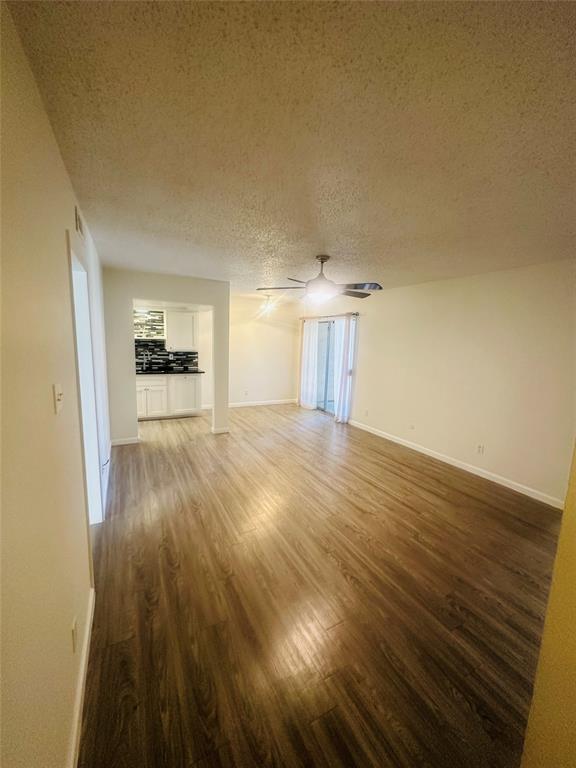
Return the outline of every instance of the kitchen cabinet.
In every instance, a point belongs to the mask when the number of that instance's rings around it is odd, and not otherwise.
[[[138,375],[136,383],[137,417],[143,419],[166,418],[172,416],[180,416],[193,415],[201,410],[201,384],[200,375],[192,374],[172,374],[170,375]]]
[[[197,351],[198,337],[198,330],[197,313],[193,312],[177,311],[166,310],[165,316],[166,350],[171,352],[184,351]]]
[[[137,380],[136,386],[137,402],[137,414],[138,418],[161,418],[169,415],[168,392],[168,386],[167,377],[161,376],[140,376]]]
[[[149,386],[147,389],[147,416],[150,418],[161,417],[170,414],[168,403],[168,390],[166,384],[155,384]]]
[[[147,400],[146,387],[137,383],[136,391],[137,395],[137,415],[138,419],[147,417]]]
[[[192,375],[181,374],[169,376],[169,397],[170,411],[172,415],[184,415],[192,413],[200,409],[200,387],[201,383],[199,375]]]

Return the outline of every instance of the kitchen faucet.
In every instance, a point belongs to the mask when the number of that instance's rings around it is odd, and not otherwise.
[[[142,369],[146,371],[147,365],[150,361],[152,356],[151,352],[148,350],[142,350]]]

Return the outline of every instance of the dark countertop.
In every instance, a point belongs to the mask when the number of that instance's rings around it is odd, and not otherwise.
[[[188,370],[156,370],[136,371],[136,376],[147,375],[183,375],[200,374],[204,374],[205,371],[198,369],[192,369]]]

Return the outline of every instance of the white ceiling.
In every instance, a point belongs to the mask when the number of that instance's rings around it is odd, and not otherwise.
[[[11,9],[24,42],[78,196],[104,262],[115,265],[231,280],[237,290],[284,282],[287,275],[307,279],[316,274],[315,253],[332,254],[328,275],[338,280],[370,280],[393,286],[571,257],[575,255],[576,77],[576,3],[280,3],[101,2],[11,2]]]

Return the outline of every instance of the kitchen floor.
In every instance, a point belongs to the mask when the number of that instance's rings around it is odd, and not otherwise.
[[[141,444],[114,448],[107,520],[98,530],[95,543],[96,607],[86,694],[80,766],[84,768],[144,768],[302,766],[516,768],[520,759],[560,519],[559,512],[507,489],[357,429],[336,423],[328,415],[287,405],[232,410],[230,435],[211,435],[208,416],[140,423]]]

